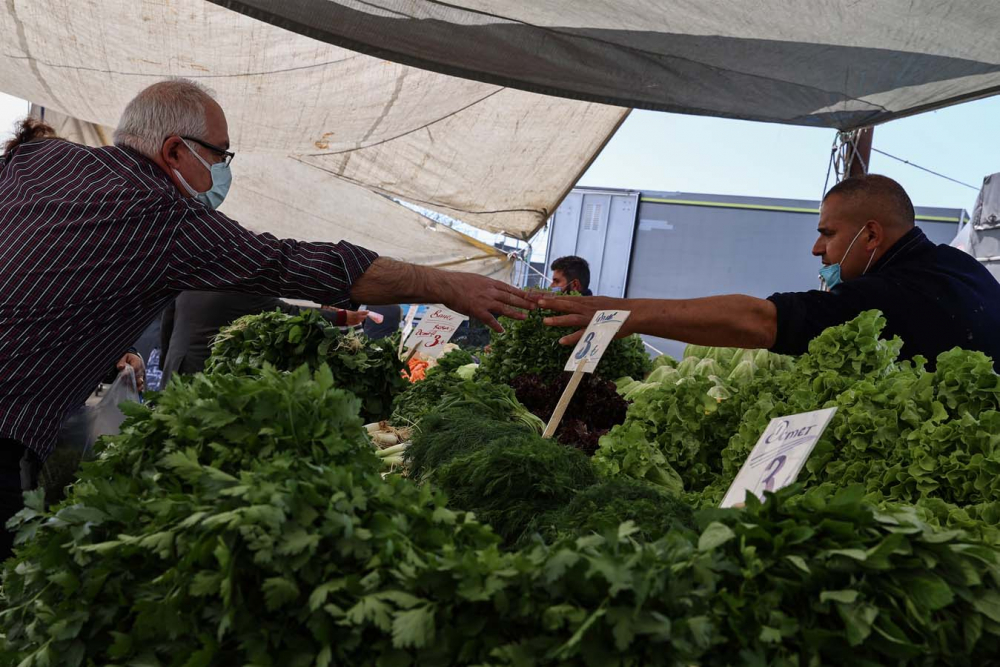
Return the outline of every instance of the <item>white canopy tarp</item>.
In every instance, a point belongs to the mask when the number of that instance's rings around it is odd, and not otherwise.
[[[657,0],[531,0],[527,3],[499,0],[211,0],[216,3],[311,37],[394,61],[489,83],[583,100],[641,108],[846,129],[884,122],[893,118],[1000,92],[1000,2],[993,0],[813,0],[804,3],[785,0]]]
[[[131,0],[7,0],[0,5],[0,90],[85,122],[113,127],[127,101],[145,86],[169,76],[189,77],[213,88],[227,114],[234,151],[232,200],[222,209],[249,228],[325,240],[344,239],[385,249],[398,258],[469,268],[487,249],[449,231],[425,232],[422,218],[374,193],[388,194],[488,230],[523,238],[538,230],[627,114],[626,109],[544,96],[411,68],[320,42],[201,0],[138,2]]]

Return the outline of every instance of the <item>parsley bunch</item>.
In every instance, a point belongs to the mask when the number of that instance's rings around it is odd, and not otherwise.
[[[362,401],[362,415],[368,423],[389,418],[393,397],[410,385],[401,376],[404,365],[397,356],[398,334],[384,339],[373,340],[353,330],[344,333],[314,310],[305,310],[296,315],[290,315],[277,311],[242,317],[220,331],[213,345],[211,357],[206,363],[206,372],[219,373],[255,374],[267,363],[280,370],[290,371],[304,364],[314,370],[325,364],[330,367],[337,385],[354,393]]]
[[[505,330],[503,334],[491,333],[491,352],[484,357],[479,373],[494,382],[510,384],[516,377],[527,374],[536,374],[548,382],[556,379],[562,372],[573,348],[559,344],[559,339],[573,332],[570,328],[545,326],[542,319],[557,313],[541,309],[528,312],[525,321],[502,317],[500,321]],[[595,375],[612,381],[624,376],[643,377],[652,369],[652,363],[639,336],[635,335],[615,340],[608,346],[595,371]]]

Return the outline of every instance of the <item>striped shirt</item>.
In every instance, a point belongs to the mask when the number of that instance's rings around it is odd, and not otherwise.
[[[20,145],[0,167],[0,436],[17,440],[45,459],[53,447],[63,418],[83,404],[98,382],[177,292],[185,290],[228,290],[305,299],[341,307],[351,307],[348,290],[378,255],[347,243],[309,243],[252,233],[224,215],[182,195],[156,163],[129,149],[118,147],[89,148],[61,140],[44,140]]]

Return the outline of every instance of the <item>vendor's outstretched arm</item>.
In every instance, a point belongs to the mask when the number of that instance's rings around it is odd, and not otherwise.
[[[526,299],[523,291],[493,279],[474,274],[445,271],[401,262],[380,256],[353,284],[350,291],[353,302],[377,305],[412,302],[419,303],[440,303],[456,311],[478,319],[497,331],[503,330],[491,313],[498,313],[517,319],[522,319],[526,316],[518,308],[534,309],[534,303]]]
[[[672,300],[648,299],[616,299],[605,297],[544,297],[539,300],[540,307],[555,310],[565,314],[546,318],[545,323],[554,326],[569,326],[582,330],[560,340],[565,344],[575,343],[597,310],[621,309],[632,311],[620,334],[641,333],[700,345],[751,348],[769,348],[775,343],[777,332],[777,309],[771,301],[743,295],[728,295],[694,299]]]

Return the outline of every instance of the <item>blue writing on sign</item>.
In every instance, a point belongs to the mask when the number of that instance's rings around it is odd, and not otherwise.
[[[591,332],[586,335],[583,342],[585,343],[584,347],[575,355],[576,360],[581,360],[587,357],[588,354],[591,350],[593,338],[595,337],[595,332]]]
[[[775,477],[783,467],[787,459],[785,455],[781,455],[772,460],[766,469],[771,471],[764,481],[764,486],[767,491],[774,491],[775,481]]]
[[[618,314],[617,312],[602,313],[597,316],[596,324],[602,324],[614,322],[619,322],[616,318]]]
[[[816,424],[796,429],[789,429],[789,420],[782,420],[776,427],[773,433],[768,436],[765,441],[766,444],[771,444],[775,442],[784,442],[794,438],[801,438],[810,435],[812,430],[818,427]]]

